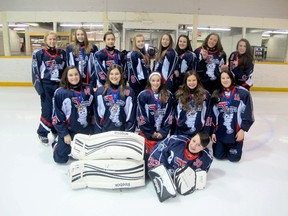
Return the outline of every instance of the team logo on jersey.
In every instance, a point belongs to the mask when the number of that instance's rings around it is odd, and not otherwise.
[[[141,117],[137,117],[137,121],[139,126],[146,124],[146,122],[144,116],[139,116]]]
[[[196,168],[200,168],[202,165],[203,163],[198,157],[194,163],[193,161],[193,166],[198,167]]]
[[[136,83],[136,79],[134,75],[131,76],[131,81],[132,83]]]
[[[181,167],[185,165],[186,163],[186,161],[185,161],[180,158],[176,156],[174,160],[174,161],[177,165]]]
[[[98,77],[102,80],[106,80],[106,75],[103,71],[99,71],[101,72],[98,72]]]
[[[148,167],[154,167],[160,164],[160,162],[152,157],[150,157],[148,163]]]

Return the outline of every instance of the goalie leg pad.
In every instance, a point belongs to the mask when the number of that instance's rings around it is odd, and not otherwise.
[[[176,195],[176,189],[172,179],[164,165],[160,164],[160,165],[155,167],[150,170],[149,170],[148,174],[152,181],[154,185],[155,190],[157,194],[159,201],[162,202],[172,197],[175,197]]]
[[[71,144],[71,156],[76,159],[83,160],[108,159],[124,159],[143,160],[144,156],[144,150],[145,146],[144,137],[130,132],[114,131],[110,131],[90,136],[82,134],[76,134]]]
[[[84,187],[99,188],[113,189],[124,188],[131,188],[143,186],[145,185],[145,169],[144,160],[140,161],[132,160],[79,160],[71,163],[69,171],[69,176],[72,189],[86,188]]]

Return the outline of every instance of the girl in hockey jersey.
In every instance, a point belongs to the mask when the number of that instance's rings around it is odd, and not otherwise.
[[[178,90],[179,86],[183,84],[184,77],[186,72],[189,71],[194,70],[196,69],[196,65],[197,59],[196,61],[196,56],[193,52],[191,44],[189,39],[188,36],[184,35],[179,35],[175,50],[177,52],[178,56],[178,60],[177,64],[176,69],[174,72],[174,77],[173,92],[175,92]]]
[[[235,78],[236,84],[242,86],[248,90],[250,89],[250,88],[253,84],[252,78],[252,74],[254,69],[254,60],[251,47],[249,41],[246,39],[240,39],[237,44],[236,49],[237,51],[231,53],[228,63],[229,63],[229,67],[230,71],[234,74]]]
[[[177,101],[175,111],[175,122],[176,126],[175,135],[186,135],[192,138],[196,134],[203,129],[209,133],[211,124],[208,117],[208,111],[210,100],[210,96],[209,92],[204,89],[200,81],[199,76],[196,71],[192,70],[187,72],[184,78],[184,83],[179,89],[176,93],[176,97]]]
[[[41,113],[40,124],[38,128],[37,133],[41,143],[47,146],[49,142],[48,138],[48,134],[51,130],[55,139],[57,133],[52,124],[52,99],[55,91],[59,86],[59,82],[62,74],[66,66],[66,53],[64,50],[56,48],[57,41],[57,36],[55,32],[49,32],[44,36],[45,46],[44,48],[35,50],[32,55],[32,81],[35,88],[37,92],[40,96],[41,102]]]
[[[108,78],[104,86],[99,87],[95,93],[95,114],[96,120],[95,129],[95,133],[99,133],[109,131],[123,131],[134,132],[135,128],[136,114],[136,98],[133,89],[124,85],[123,76],[123,72],[121,66],[113,64],[109,69],[107,74]]]
[[[107,75],[108,70],[111,65],[115,64],[119,65],[123,70],[124,68],[125,64],[125,57],[123,53],[116,49],[115,48],[115,36],[113,32],[110,31],[105,33],[103,39],[106,45],[107,46],[103,49],[95,53],[94,58],[94,63],[92,69],[91,81],[91,85],[93,88],[103,86],[107,80],[108,74]]]
[[[208,133],[204,131],[200,131],[191,138],[186,136],[180,135],[178,136],[174,135],[169,137],[164,140],[159,142],[152,151],[147,163],[149,170],[154,167],[163,164],[172,176],[177,168],[181,167],[186,164],[194,170],[205,170],[207,173],[213,160],[207,147],[210,141],[210,138]]]
[[[66,47],[67,61],[67,65],[75,65],[78,69],[80,72],[82,79],[82,81],[89,84],[90,82],[91,73],[91,69],[93,62],[93,55],[98,49],[96,45],[92,44],[88,41],[87,34],[84,28],[80,26],[74,33],[75,41],[71,44]]]
[[[93,112],[93,94],[92,89],[88,86],[84,85],[82,82],[80,73],[76,66],[68,66],[65,70],[61,79],[60,87],[55,91],[53,107],[53,124],[58,133],[58,141],[53,143],[54,152],[53,155],[54,161],[58,163],[65,163],[68,161],[71,150],[70,144],[73,139],[74,135],[78,133],[86,134],[90,134],[92,128],[91,123]]]
[[[210,33],[205,39],[201,47],[197,48],[194,52],[196,54],[197,60],[197,66],[196,70],[200,77],[202,83],[205,89],[209,91],[210,94],[214,93],[213,92],[217,87],[217,78],[219,77],[221,69],[226,63],[226,54],[223,50],[223,49],[219,35],[215,33]]]
[[[173,46],[173,42],[172,38],[170,34],[163,34],[160,40],[159,51],[156,57],[155,66],[153,71],[158,71],[162,75],[163,83],[165,86],[167,90],[172,91],[173,87],[174,72],[176,68],[178,56],[176,52],[172,47]]]
[[[141,91],[144,90],[147,84],[148,77],[150,73],[149,58],[146,54],[145,48],[144,37],[141,33],[133,37],[133,49],[127,55],[127,81],[130,87],[134,90],[135,96],[138,96]]]
[[[158,141],[163,139],[167,137],[169,133],[172,124],[173,116],[173,97],[171,92],[165,89],[162,80],[161,74],[158,72],[152,72],[149,77],[149,81],[147,87],[147,89],[142,91],[139,95],[137,99],[137,118],[138,124],[140,131],[140,135],[145,136],[146,153],[150,154],[152,148],[156,145]]]
[[[253,108],[252,99],[249,91],[244,88],[235,85],[235,80],[233,74],[229,71],[223,71],[220,75],[220,79],[221,87],[215,90],[211,97],[211,103],[213,107],[213,115],[212,113],[214,129],[212,136],[213,146],[213,154],[215,158],[220,159],[227,159],[232,162],[236,162],[240,160],[242,155],[242,151],[244,138],[244,133],[248,131],[252,125],[254,121]]]

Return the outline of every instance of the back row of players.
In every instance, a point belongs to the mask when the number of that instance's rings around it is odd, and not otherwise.
[[[241,159],[244,136],[244,132],[249,130],[254,121],[252,100],[249,89],[252,85],[251,78],[254,66],[250,43],[245,39],[241,39],[237,45],[237,50],[230,55],[227,66],[226,61],[226,55],[224,51],[218,34],[212,33],[207,36],[202,45],[193,52],[189,39],[186,35],[179,36],[175,50],[172,47],[173,43],[172,38],[169,34],[164,34],[161,38],[158,51],[155,55],[153,48],[146,53],[143,35],[136,35],[133,39],[133,49],[125,55],[115,48],[115,35],[111,32],[105,33],[104,38],[106,45],[104,49],[100,50],[88,41],[87,34],[83,28],[79,28],[75,33],[75,42],[67,46],[66,51],[56,47],[56,33],[52,32],[47,33],[44,39],[46,44],[42,49],[34,50],[32,58],[32,82],[41,99],[41,113],[40,124],[37,131],[40,141],[48,145],[48,135],[51,131],[54,137],[58,136],[58,141],[53,143],[54,147],[54,160],[59,163],[64,163],[68,161],[71,149],[70,144],[75,133],[94,134],[113,130],[134,132],[137,125],[140,130],[140,135],[145,137],[146,150],[149,155],[157,142],[173,134],[178,135],[185,135],[191,138],[203,129],[211,136],[213,143],[213,156],[219,159],[227,158],[231,161],[237,161]],[[150,68],[150,60],[154,61],[152,72]]]

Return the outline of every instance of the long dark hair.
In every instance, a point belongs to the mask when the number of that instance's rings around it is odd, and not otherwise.
[[[162,35],[160,40],[159,49],[159,53],[158,51],[156,60],[162,62],[167,51],[171,48],[172,48],[173,44],[173,40],[171,35],[167,33],[166,33]],[[161,43],[162,41],[162,39],[165,35],[168,36],[168,37],[170,41],[170,43],[168,47],[164,48]]]
[[[78,85],[79,86],[81,87],[85,85],[82,81],[80,72],[79,72],[78,68],[73,65],[71,66],[67,66],[64,71],[61,78],[60,83],[60,87],[67,88],[65,89],[70,89],[71,87],[71,85],[68,80],[68,74],[69,70],[74,69],[76,69],[79,74],[80,79]]]
[[[195,76],[197,81],[197,85],[193,92],[195,104],[195,107],[202,107],[204,98],[205,98],[205,90],[201,83],[200,78],[198,74],[195,70],[191,70],[191,71],[186,72],[183,83],[179,88],[179,89],[176,94],[176,96],[179,100],[183,106],[183,107],[185,110],[189,110],[190,106],[190,100],[191,102],[190,93],[190,89],[187,85],[187,78],[193,75]]]
[[[180,47],[179,46],[179,41],[181,37],[186,39],[187,41],[187,46],[185,50],[185,51],[189,50],[189,51],[193,52],[193,50],[188,36],[186,35],[180,35],[178,38],[177,43],[175,49],[175,50],[178,54],[178,56],[181,51]]]
[[[219,39],[218,40],[215,46],[215,50],[222,52],[223,50],[223,48],[220,37],[217,33],[210,33],[205,39],[202,44],[202,47],[206,49],[209,48],[208,45],[208,41],[211,36],[215,36]]]
[[[120,94],[123,96],[125,92],[124,91],[125,89],[123,77],[123,72],[122,67],[117,64],[112,64],[109,68],[107,73],[107,77],[104,87],[103,95],[109,90],[111,86],[111,82],[109,78],[110,74],[113,69],[117,69],[120,73],[121,75],[119,84],[120,88]]]
[[[235,78],[234,77],[233,73],[228,70],[223,70],[222,72],[221,70],[220,76],[218,78],[218,86],[214,92],[212,94],[211,99],[211,103],[214,104],[218,103],[219,100],[222,93],[224,92],[224,88],[221,83],[221,77],[223,73],[224,73],[228,74],[229,78],[230,76],[231,82],[230,88],[232,88],[236,86]]]
[[[252,49],[250,44],[248,40],[243,38],[239,40],[236,46],[236,48],[238,55],[239,59],[238,61],[238,65],[240,68],[244,68],[247,63],[248,60],[254,61],[254,58],[252,53]],[[246,52],[244,54],[240,55],[238,52],[238,47],[240,43],[240,42],[244,42],[246,45]]]

